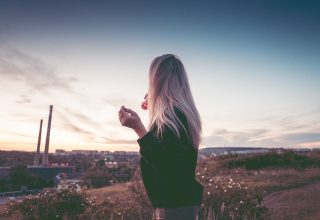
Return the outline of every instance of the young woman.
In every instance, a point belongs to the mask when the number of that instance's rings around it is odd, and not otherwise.
[[[155,58],[151,64],[149,72],[149,90],[146,96],[146,101],[142,104],[142,108],[148,109],[149,115],[149,123],[147,131],[136,112],[123,106],[119,111],[119,119],[122,125],[133,129],[139,137],[137,141],[140,147],[140,153],[141,155],[140,164],[142,179],[153,208],[153,219],[178,220],[193,220],[198,219],[198,212],[202,199],[203,187],[195,178],[195,170],[197,161],[198,149],[200,142],[201,126],[200,117],[194,102],[191,92],[186,71],[181,61],[175,55],[167,54]]]

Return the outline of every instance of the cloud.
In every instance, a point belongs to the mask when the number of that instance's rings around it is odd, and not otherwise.
[[[93,129],[97,129],[97,130],[101,128],[102,124],[99,123],[95,121],[86,115],[83,114],[78,111],[75,110],[70,108],[64,108],[64,112],[70,116],[74,118],[79,122],[88,126],[92,127]]]
[[[65,108],[62,110],[56,110],[56,113],[55,113],[60,120],[60,123],[63,128],[76,134],[77,134],[87,142],[91,143],[108,144],[137,144],[137,140],[119,139],[115,139],[107,137],[103,134],[107,133],[103,131],[103,125],[96,122],[87,116],[75,110],[69,108]]]
[[[55,113],[60,120],[61,118],[60,122],[62,127],[67,130],[77,134],[81,134],[79,135],[86,140],[87,140],[91,141],[96,139],[97,135],[93,132],[83,128],[84,127],[79,126],[76,122],[69,119],[69,117],[65,116],[66,115],[62,112],[58,110],[56,110]]]
[[[284,142],[291,144],[298,144],[312,142],[320,142],[320,132],[302,132],[298,133],[292,133],[286,134],[280,137],[279,140],[279,141]]]
[[[29,95],[26,95],[22,94],[21,96],[20,94],[20,99],[15,101],[17,102],[15,103],[22,104],[26,104],[31,103],[31,97],[30,99]]]
[[[104,143],[117,144],[137,144],[137,140],[134,140],[120,139],[104,138],[105,142],[104,140]]]
[[[52,89],[62,89],[68,91],[72,91],[71,84],[78,80],[73,77],[66,77],[60,76],[57,72],[52,66],[40,59],[16,49],[5,49],[1,48],[0,55],[0,75],[2,79],[17,81],[25,84],[29,88],[33,91],[35,90],[37,91],[46,92]]]
[[[269,131],[270,130],[264,129],[251,129],[240,131],[230,131],[226,129],[217,129],[213,131],[211,135],[204,137],[203,140],[206,145],[223,146],[252,146],[255,141],[254,139],[260,138],[265,136]]]
[[[297,132],[285,133],[280,131],[276,133],[266,129],[255,129],[239,131],[231,131],[224,129],[217,129],[212,132],[212,134],[203,138],[205,145],[210,146],[242,146],[273,147],[293,147],[301,145],[305,143],[315,143],[320,142],[320,132]]]
[[[25,134],[13,132],[1,130],[0,133],[9,135],[14,137],[18,137],[31,138],[35,138],[35,136]]]
[[[121,106],[123,105],[129,107],[136,106],[137,104],[134,100],[126,98],[120,95],[114,95],[111,97],[106,97],[103,99],[105,103],[109,104],[110,105],[120,109]],[[142,96],[141,100],[141,102],[143,98]]]

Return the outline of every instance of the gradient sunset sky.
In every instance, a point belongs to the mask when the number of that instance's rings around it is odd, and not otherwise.
[[[43,151],[50,103],[54,105],[50,149],[51,153],[54,149],[121,150],[138,151],[137,136],[132,130],[121,126],[118,120],[118,110],[122,104],[137,111],[146,125],[148,113],[140,108],[140,104],[148,88],[148,70],[153,57],[167,53],[173,53],[179,56],[186,67],[195,101],[203,122],[203,147],[226,146],[283,147],[320,147],[320,9],[318,1],[218,1],[197,1],[193,3],[185,1],[92,1],[0,0],[0,150],[32,150],[36,148],[40,118],[44,119],[42,146]]]

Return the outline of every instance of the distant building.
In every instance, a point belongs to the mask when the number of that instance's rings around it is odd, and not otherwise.
[[[66,173],[69,178],[71,178],[75,176],[75,167],[73,166],[27,166],[28,171],[32,174],[35,175],[39,176],[45,179],[54,179],[54,177],[60,173]]]
[[[99,151],[97,150],[72,150],[70,154],[75,154],[75,155],[77,154],[89,156],[94,156],[99,155]]]
[[[136,151],[127,151],[126,154],[128,156],[136,156],[140,155],[140,153]]]
[[[100,151],[100,155],[102,156],[106,156],[110,154],[112,152],[108,151]]]
[[[114,159],[115,159],[113,155],[109,154],[110,155],[106,155],[105,160],[108,161],[114,161]]]
[[[62,149],[56,149],[55,152],[56,155],[61,155],[62,156],[66,155],[66,151]]]
[[[114,151],[114,155],[120,156],[124,156],[128,153],[125,151]]]
[[[110,162],[105,162],[105,166],[109,168],[118,168],[119,164],[117,162],[113,162],[109,161]]]

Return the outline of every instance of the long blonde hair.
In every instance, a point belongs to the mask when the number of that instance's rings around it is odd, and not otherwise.
[[[184,130],[190,139],[195,149],[198,149],[201,141],[201,122],[199,113],[195,105],[189,84],[188,78],[183,64],[177,56],[170,54],[165,54],[154,59],[151,64],[149,71],[149,87],[148,98],[149,120],[148,128],[150,129],[153,125],[156,125],[158,136],[162,136],[165,124],[174,132],[174,134],[180,138],[181,133],[181,129]],[[177,109],[184,114],[187,120],[187,129],[176,114],[175,109]]]

